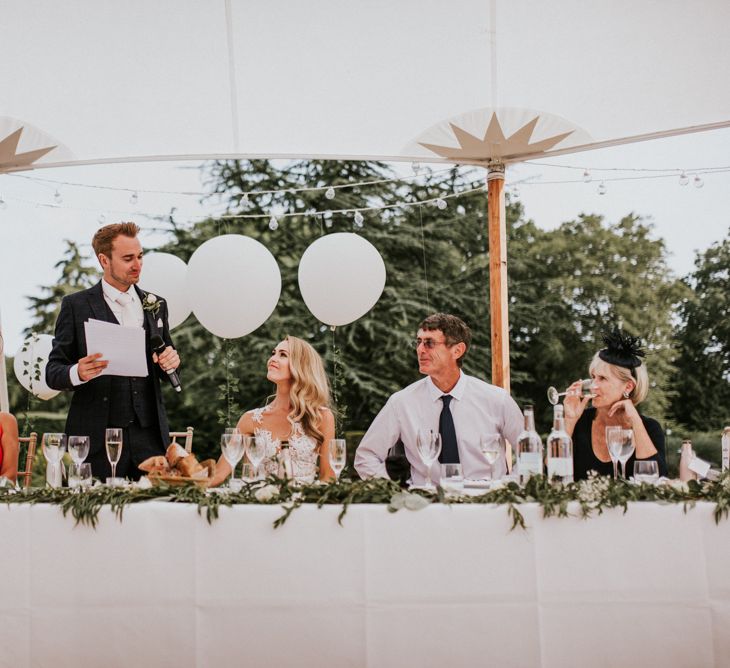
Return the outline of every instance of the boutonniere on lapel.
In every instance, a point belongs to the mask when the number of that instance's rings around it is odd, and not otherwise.
[[[164,300],[151,293],[145,293],[142,303],[143,310],[148,312],[155,316],[156,316],[160,308],[160,306]]]

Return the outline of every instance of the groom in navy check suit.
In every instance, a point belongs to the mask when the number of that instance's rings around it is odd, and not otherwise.
[[[168,309],[164,299],[141,290],[137,287],[143,262],[141,245],[137,237],[140,228],[135,223],[119,223],[100,228],[95,234],[92,245],[103,270],[103,279],[91,288],[67,296],[63,299],[55,330],[55,337],[46,370],[46,383],[53,389],[74,391],[66,423],[66,434],[71,435],[86,435],[90,437],[90,452],[86,461],[91,463],[93,475],[104,480],[112,473],[106,457],[104,441],[106,427],[123,428],[123,450],[117,469],[118,477],[140,478],[139,463],[151,456],[163,454],[169,441],[169,428],[160,386],[160,378],[166,378],[166,370],[179,368],[180,359],[172,344],[168,323]],[[131,327],[144,327],[148,376],[143,378],[100,375],[108,364],[100,352],[87,350],[83,324],[90,318]],[[151,350],[150,338],[157,335],[163,339],[166,348],[159,356]]]

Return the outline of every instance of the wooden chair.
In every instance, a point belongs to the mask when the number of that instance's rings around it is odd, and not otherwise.
[[[32,431],[29,437],[20,437],[18,440],[20,444],[27,444],[25,460],[25,466],[24,470],[18,469],[18,485],[22,482],[22,486],[27,489],[31,484],[33,464],[35,457],[37,441],[37,433]]]
[[[171,440],[170,443],[177,443],[177,438],[185,438],[184,445],[185,449],[188,453],[192,453],[192,444],[194,428],[192,427],[187,427],[186,431],[174,432],[171,431],[169,435]]]

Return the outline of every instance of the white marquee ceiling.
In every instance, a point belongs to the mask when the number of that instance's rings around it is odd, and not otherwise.
[[[475,162],[494,156],[510,161],[730,125],[730,50],[726,45],[730,8],[728,0],[559,0],[66,0],[0,0],[0,170],[113,161],[235,156],[365,158]]]

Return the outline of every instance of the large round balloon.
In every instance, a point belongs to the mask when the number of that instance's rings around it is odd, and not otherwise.
[[[195,315],[205,328],[219,337],[234,338],[243,336],[255,330],[266,321],[276,307],[281,291],[281,275],[275,259],[266,247],[252,238],[240,235],[223,235],[204,242],[193,254],[188,262],[187,281],[188,299]]]
[[[48,400],[58,395],[59,391],[49,388],[45,380],[45,371],[52,345],[53,337],[47,334],[30,334],[16,354],[14,360],[14,371],[18,380],[25,389],[31,392],[37,397],[43,400]]]
[[[345,325],[358,319],[370,310],[377,302],[385,286],[386,272],[383,260],[377,249],[368,241],[359,235],[351,233],[334,233],[322,237],[308,247],[301,258],[298,277],[301,294],[307,306],[314,316],[324,323],[334,326]]]
[[[151,253],[145,255],[143,269],[140,281],[140,288],[160,296],[167,302],[169,327],[173,328],[184,322],[191,312],[187,293],[186,282],[187,266],[185,262],[176,256],[165,253]]]

